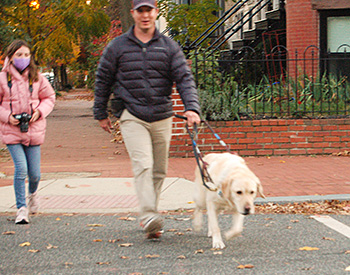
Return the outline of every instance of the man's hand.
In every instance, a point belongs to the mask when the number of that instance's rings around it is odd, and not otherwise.
[[[186,111],[184,114],[184,115],[187,119],[187,123],[189,127],[191,127],[196,123],[198,125],[200,125],[201,121],[200,117],[196,112],[192,111]]]
[[[101,128],[103,129],[109,133],[111,133],[111,131],[112,127],[111,122],[109,118],[105,118],[107,119],[103,119],[98,121]]]

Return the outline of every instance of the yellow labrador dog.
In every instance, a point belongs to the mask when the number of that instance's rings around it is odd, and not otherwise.
[[[219,210],[228,209],[233,211],[233,223],[231,229],[225,234],[226,240],[239,235],[243,229],[244,214],[246,215],[254,213],[254,200],[258,194],[265,198],[260,181],[257,177],[247,166],[243,158],[231,153],[212,153],[205,156],[202,160],[208,165],[207,170],[213,182],[206,185],[217,188],[217,191],[209,191],[203,184],[200,172],[197,166],[195,173],[195,179],[194,200],[196,204],[194,215],[193,225],[195,231],[200,231],[202,224],[202,210],[207,210],[208,220],[208,237],[212,237],[212,247],[215,249],[223,249],[225,245],[222,239],[218,221]]]

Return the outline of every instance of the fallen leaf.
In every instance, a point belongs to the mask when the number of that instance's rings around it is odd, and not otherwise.
[[[179,235],[180,236],[184,235],[184,233],[180,232],[176,232],[175,235]]]
[[[187,221],[191,219],[192,218],[174,218],[174,220],[181,221]]]
[[[29,250],[28,251],[28,252],[35,253],[37,253],[41,251],[37,249],[31,249]]]
[[[292,223],[298,223],[300,221],[298,220],[291,220]]]
[[[254,268],[254,265],[248,264],[244,265],[240,264],[242,265],[238,265],[237,268],[240,269],[245,269],[248,268],[246,269]]]
[[[25,242],[18,245],[21,247],[28,246],[32,245],[31,244],[30,242]]]
[[[347,250],[347,252],[346,250],[344,254],[350,254],[350,250]]]
[[[224,253],[221,251],[214,251],[213,254],[216,255],[220,255]]]
[[[58,221],[62,220],[58,217],[54,220]]]
[[[319,250],[319,248],[315,247],[310,247],[307,246],[299,248],[299,250],[304,251],[310,251]]]
[[[106,225],[98,224],[89,224],[86,226],[91,227],[102,227]]]
[[[134,245],[131,243],[123,243],[125,244],[120,244],[117,246],[122,247],[130,247]]]
[[[57,248],[59,247],[56,246],[51,245],[53,244],[48,244],[46,248],[48,249]]]
[[[94,239],[93,242],[102,242],[102,240],[100,239]]]
[[[66,188],[70,188],[71,189],[76,188],[76,187],[68,185],[67,183],[65,186]]]
[[[285,163],[285,161],[284,160],[280,160],[280,163]]]
[[[112,239],[107,241],[110,243],[115,243],[119,241],[121,241],[121,239]]]
[[[117,219],[119,220],[132,221],[136,220],[136,218],[132,217],[121,217]]]
[[[199,249],[195,251],[195,254],[204,253],[204,250],[203,249]]]
[[[305,268],[300,269],[302,270],[312,270],[314,268],[312,267],[307,267]]]
[[[73,265],[73,263],[71,262],[66,262],[64,263],[66,268],[67,268]]]
[[[335,241],[335,239],[334,238],[324,237],[322,239],[331,241]]]
[[[121,259],[129,259],[129,257],[125,256],[120,256]]]
[[[178,229],[168,229],[167,232],[174,232],[178,231]]]
[[[158,258],[161,256],[159,255],[151,255],[149,254],[144,257],[149,258]]]
[[[350,271],[350,267],[349,265],[346,269],[345,267],[345,271]]]
[[[95,264],[102,265],[108,265],[111,263],[109,262],[98,262]]]
[[[97,231],[93,228],[90,228],[89,231]]]
[[[15,231],[6,231],[1,234],[3,235],[14,235],[15,233]]]
[[[194,204],[194,201],[188,201],[187,204]]]
[[[181,255],[176,258],[178,259],[186,259],[186,256],[182,255]]]
[[[189,232],[194,230],[192,228],[188,228],[184,231]]]

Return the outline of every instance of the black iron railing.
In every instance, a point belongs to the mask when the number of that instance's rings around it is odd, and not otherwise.
[[[344,52],[320,57],[319,50],[316,46],[309,46],[301,55],[297,52],[292,54],[283,46],[275,46],[269,54],[256,52],[253,48],[243,47],[236,55],[228,57],[227,51],[216,51],[208,55],[206,51],[196,51],[192,53],[193,64],[192,66],[200,95],[203,114],[207,120],[220,120],[278,118],[308,118],[339,117],[348,116],[350,112],[350,70],[345,70],[350,62],[350,52]]]

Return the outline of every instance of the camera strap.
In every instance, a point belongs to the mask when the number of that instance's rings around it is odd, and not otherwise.
[[[10,107],[11,113],[13,112],[12,109],[12,81],[11,74],[9,73],[7,73],[7,80],[9,89],[10,99]],[[32,95],[33,89],[33,83],[31,78],[29,76],[29,87],[30,95]],[[30,104],[31,110],[31,114],[33,114],[33,111],[32,104]]]

